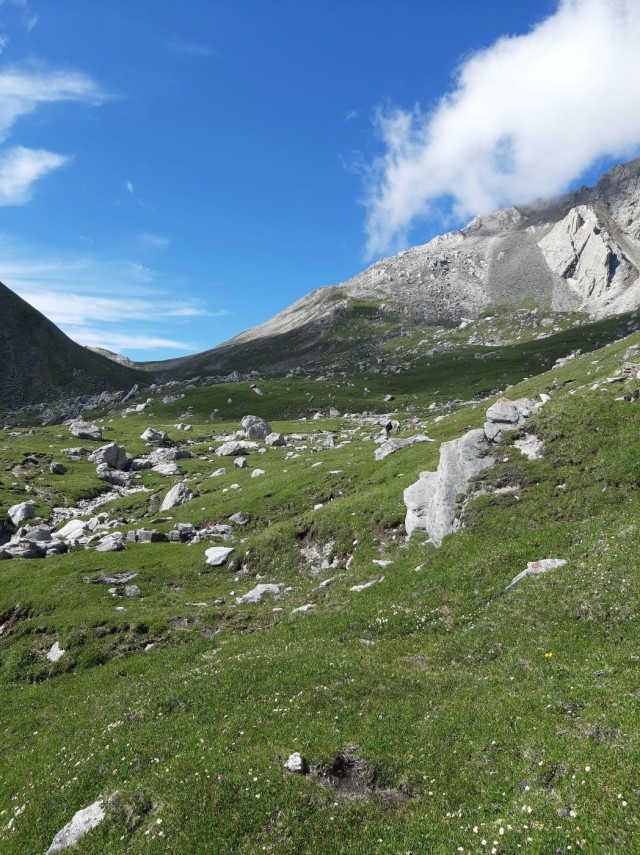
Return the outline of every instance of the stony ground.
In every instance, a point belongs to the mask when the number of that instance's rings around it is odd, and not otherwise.
[[[0,560],[0,676],[4,700],[0,714],[0,848],[7,853],[58,851],[75,827],[58,834],[74,817],[85,832],[73,852],[350,853],[633,851],[638,844],[638,574],[640,455],[637,369],[624,372],[640,334],[593,351],[635,322],[627,316],[613,325],[551,329],[515,320],[525,340],[506,347],[486,340],[504,333],[506,320],[454,333],[483,339],[395,370],[398,353],[383,351],[378,372],[357,370],[221,384],[181,383],[88,411],[84,418],[101,430],[98,440],[73,436],[67,425],[35,426],[23,415],[0,433],[0,509],[5,553],[31,542],[50,557]],[[499,388],[510,398],[548,399],[522,431],[539,439],[542,457],[531,460],[514,445],[519,435],[511,431],[492,451],[497,463],[482,473],[463,512],[464,527],[435,548],[418,532],[406,541],[403,490],[439,463],[439,443],[481,426]],[[389,416],[397,438],[429,437],[376,461]],[[240,419],[251,413],[269,421],[271,437],[246,437]],[[555,570],[531,574],[504,591],[529,564],[556,558]],[[7,516],[19,505],[31,508],[15,527]],[[545,373],[539,371],[579,349],[586,352]],[[401,337],[390,348],[433,348]],[[170,491],[185,501],[167,508]],[[120,452],[94,452],[114,442]]]

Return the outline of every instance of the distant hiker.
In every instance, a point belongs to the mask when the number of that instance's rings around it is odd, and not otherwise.
[[[393,427],[393,425],[391,421],[389,421],[385,426],[386,439],[388,440],[390,438]]]

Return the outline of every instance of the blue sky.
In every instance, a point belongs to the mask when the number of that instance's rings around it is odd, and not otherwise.
[[[265,319],[317,287],[346,280],[377,258],[461,224],[483,210],[553,192],[596,178],[603,167],[638,153],[640,117],[609,118],[619,111],[610,89],[621,86],[620,104],[638,103],[640,71],[628,72],[628,57],[637,57],[639,0],[552,0],[431,3],[426,0],[133,0],[0,0],[0,278],[82,343],[102,345],[139,359],[167,358],[206,349]]]

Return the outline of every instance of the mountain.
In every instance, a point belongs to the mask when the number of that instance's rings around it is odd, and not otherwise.
[[[548,312],[581,312],[596,317],[610,316],[640,306],[640,158],[609,170],[593,188],[584,187],[555,199],[505,209],[476,218],[464,228],[437,237],[427,243],[380,260],[359,275],[339,285],[320,288],[265,322],[206,352],[144,367],[164,374],[180,376],[252,368],[277,370],[311,363],[330,350],[337,339],[349,339],[355,319],[365,313],[396,328],[408,325],[447,325],[494,310],[537,306]]]
[[[0,374],[0,408],[15,408],[26,404],[81,394],[128,388],[142,379],[148,381],[148,376],[112,361],[75,343],[48,319],[0,282],[0,363],[2,367]]]

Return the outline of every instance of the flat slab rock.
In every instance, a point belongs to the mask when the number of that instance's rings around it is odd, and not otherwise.
[[[278,595],[282,586],[278,584],[259,584],[246,594],[236,599],[237,605],[256,604],[260,603],[265,595]]]
[[[224,565],[233,551],[233,547],[210,547],[205,552],[206,563],[211,566],[219,566]]]
[[[567,559],[542,559],[537,561],[529,562],[526,568],[514,578],[504,590],[505,593],[512,589],[516,584],[529,575],[536,575],[545,573],[563,566],[567,563]]]
[[[406,439],[392,438],[385,440],[374,453],[375,459],[379,461],[384,459],[388,456],[405,447],[408,447],[419,443],[428,442],[436,441],[425,435],[419,434]]]
[[[55,836],[45,855],[53,855],[76,844],[81,838],[103,821],[106,815],[102,801],[96,801],[87,807],[78,811],[73,817]]]

